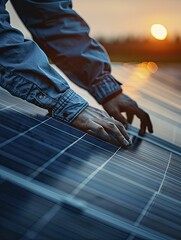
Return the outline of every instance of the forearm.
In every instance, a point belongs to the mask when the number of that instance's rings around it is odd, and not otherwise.
[[[45,2],[41,1],[33,3],[33,1],[22,1],[22,4],[17,4],[16,1],[12,1],[21,18],[32,34],[35,40],[58,67],[73,81],[80,86],[87,90],[101,103],[110,95],[120,90],[120,83],[117,82],[111,74],[111,68],[109,59],[106,52],[101,45],[89,36],[89,27],[85,22],[71,7],[71,1],[47,1]]]
[[[0,82],[0,86],[6,89],[14,95],[26,100],[50,111],[53,116],[67,122],[71,122],[87,105],[87,102],[78,95],[69,87],[67,83],[49,64],[46,56],[36,43],[32,41],[24,40],[23,36],[20,32],[9,25],[9,15],[1,5],[0,12],[1,10],[0,19]]]

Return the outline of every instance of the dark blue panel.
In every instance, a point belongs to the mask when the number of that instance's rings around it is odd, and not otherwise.
[[[114,153],[118,148],[117,146],[110,144],[95,137],[88,134],[85,136],[84,136],[83,140],[85,140],[89,142],[94,144],[95,145],[107,150],[112,152]]]
[[[41,125],[30,131],[25,135],[32,137],[32,140],[35,139],[43,143],[47,144],[56,148],[59,150],[61,150],[68,146],[77,140],[77,137],[72,136],[64,132],[53,128],[53,127],[46,125]]]
[[[65,177],[65,176],[70,179],[76,179],[80,178],[80,182],[82,179],[83,181],[82,176],[83,178],[90,175],[96,168],[96,166],[93,166],[95,167],[89,165],[85,162],[83,162],[76,160],[72,157],[68,156],[66,154],[62,155],[52,164],[46,169],[52,172],[58,174]]]
[[[117,177],[118,176],[101,171],[94,177],[78,195],[79,198],[84,199],[89,202],[109,210],[112,212],[119,213],[119,215],[128,218],[133,221],[137,218],[139,214],[143,209],[153,194],[153,192],[138,185]]]
[[[49,166],[40,174],[36,177],[36,180],[40,181],[56,188],[69,193],[72,191],[94,171],[95,171],[96,167],[93,167],[89,165],[85,162],[86,163],[73,159],[75,158],[65,155],[61,155],[56,161]]]
[[[167,176],[171,178],[181,182],[181,157],[175,154],[173,154],[170,156],[171,158],[167,174]]]
[[[46,111],[11,96],[3,91],[0,95],[2,103],[0,107],[0,144],[26,130],[25,135],[17,138],[0,148],[0,164],[15,171],[12,175],[7,172],[7,176],[13,181],[17,181],[18,177],[16,172],[34,178],[19,179],[26,189],[32,188],[32,192],[3,181],[0,182],[0,235],[5,239],[32,239],[27,233],[29,229],[36,240],[72,239],[105,240],[116,240],[127,239],[130,233],[126,233],[113,227],[115,219],[120,219],[133,225],[133,239],[144,239],[141,230],[149,232],[155,231],[155,235],[165,234],[164,239],[168,236],[178,240],[181,235],[180,229],[181,221],[181,170],[180,157],[164,149],[172,149],[175,153],[180,150],[171,147],[175,146],[154,137],[146,136],[146,140],[138,137],[133,137],[133,146],[126,150],[121,149],[116,153],[118,147],[100,140],[57,120],[48,117]],[[78,201],[85,200],[84,210],[77,214],[70,208],[66,208],[64,202],[59,205],[40,197],[44,185],[44,193],[51,189],[55,193],[48,197],[54,201],[60,192],[72,194],[71,199]],[[98,206],[100,215],[102,211],[107,210],[107,219],[111,219],[112,214],[116,214],[117,218],[112,220],[112,224],[105,224],[106,218],[101,223],[96,214],[92,217],[85,214],[92,207],[96,210]],[[134,234],[135,227],[139,228],[140,235]],[[52,215],[48,212],[58,206],[57,210]],[[6,108],[2,111],[2,107],[11,105],[14,110]],[[80,191],[75,192],[78,186]],[[44,119],[47,123],[41,123]],[[67,147],[67,151],[61,151]],[[136,131],[132,131],[133,136]],[[33,193],[36,188],[36,194]]]
[[[61,176],[54,174],[50,173],[52,172],[47,172],[45,169],[44,173],[40,173],[36,178],[35,176],[35,180],[37,180],[42,183],[47,184],[49,186],[53,187],[66,193],[70,193],[77,187],[77,183],[76,182],[68,181],[61,178]]]
[[[137,163],[136,161],[131,161],[127,158],[125,158],[120,155],[115,155],[111,160],[104,168],[105,170],[115,174],[118,176],[125,178],[145,187],[148,188],[153,191],[157,191],[163,178],[163,174],[154,171]]]
[[[159,187],[163,177],[162,175],[151,171],[150,170],[139,165],[134,164],[129,162],[129,160],[126,160],[119,157],[119,165],[117,164],[112,163],[112,161],[106,165],[104,169],[107,171],[112,172],[117,175],[124,178],[132,181],[144,187],[149,188],[153,191],[157,191]]]
[[[94,187],[90,189],[91,188],[85,187],[76,197],[79,199],[83,200],[106,210],[107,211],[108,211],[111,213],[117,214],[117,215],[130,220],[134,222],[137,218],[139,216],[140,210],[132,205],[125,203],[127,202],[122,202],[119,198],[115,199],[110,195],[108,194],[111,194],[111,190],[109,193],[109,189],[107,189],[107,193],[103,192],[105,191],[103,188],[103,191],[99,189],[98,191],[96,184]]]
[[[181,223],[181,211],[180,213],[181,206],[181,202],[177,202],[171,199],[169,199],[163,196],[158,195],[154,201],[148,212],[144,218],[143,217],[142,225],[152,229],[161,233],[167,235],[173,239],[180,239],[181,233],[181,227],[180,229]]]
[[[80,137],[84,135],[85,133],[65,123],[62,123],[62,122],[55,119],[50,119],[47,121],[47,125],[48,124],[55,128],[60,129],[63,131],[64,131],[77,137]]]
[[[112,152],[108,151],[105,149],[100,148],[100,147],[93,144],[91,144],[82,140],[81,140],[69,149],[66,152],[83,160],[98,166],[102,165],[106,160],[110,158],[113,154]]]
[[[56,215],[49,223],[47,226],[41,230],[37,239],[42,239],[38,237],[41,236],[43,240],[45,236],[45,239],[52,239],[52,240],[56,239],[65,240],[65,239],[72,240],[107,240],[105,239],[114,240],[122,240],[127,239],[128,235],[128,234],[123,231],[118,230],[114,228],[104,224],[100,222],[85,216],[81,214],[77,214],[67,210],[61,209]]]
[[[2,111],[0,111],[0,122],[1,124],[19,132],[22,132],[38,124],[39,122],[34,119],[28,117],[22,114],[12,110],[6,109]]]
[[[30,227],[38,221],[40,217],[48,211],[53,205],[53,203],[38,196],[30,192],[10,183],[5,182],[0,184],[0,188],[1,192],[0,197],[0,220],[1,218],[0,225],[1,230],[0,234],[2,239],[17,239],[25,233],[28,229]]]
[[[2,143],[7,140],[15,136],[17,133],[14,132],[8,129],[7,129],[0,124],[0,143]]]
[[[33,171],[35,171],[38,166],[35,162],[33,165],[33,163],[26,161],[9,153],[5,152],[4,153],[1,149],[0,152],[0,165],[5,166],[7,168],[11,169],[15,171],[26,175],[30,175]]]
[[[178,181],[172,178],[166,177],[162,187],[161,189],[161,193],[174,199],[178,199],[176,200],[181,201],[181,181]]]
[[[16,157],[25,161],[35,164],[39,166],[43,164],[58,153],[54,150],[53,150],[49,147],[43,145],[39,143],[33,141],[33,139],[29,139],[24,137],[19,137],[14,143],[14,141],[5,146],[0,149],[5,152],[10,153]]]
[[[127,150],[125,150],[121,149],[117,154],[121,156],[119,157],[123,157],[141,165],[161,174],[164,174],[165,171],[168,163],[169,162],[170,152],[152,144],[145,141],[140,141],[138,145],[134,145]]]

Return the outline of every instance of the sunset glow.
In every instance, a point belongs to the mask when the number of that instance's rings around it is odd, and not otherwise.
[[[167,34],[167,30],[163,25],[159,24],[153,24],[151,27],[151,32],[152,36],[158,40],[165,40],[167,36],[168,32]]]

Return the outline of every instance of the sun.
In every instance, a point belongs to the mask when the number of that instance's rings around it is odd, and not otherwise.
[[[151,32],[152,36],[158,40],[165,40],[167,36],[168,33],[166,27],[162,26],[164,25],[158,24],[153,24],[151,27]]]

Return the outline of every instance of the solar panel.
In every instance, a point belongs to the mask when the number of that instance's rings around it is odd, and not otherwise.
[[[0,233],[1,239],[36,239],[40,240],[57,239],[125,239],[129,240],[136,239],[180,239],[181,233],[181,154],[180,147],[153,136],[148,135],[144,138],[138,137],[134,127],[129,127],[133,142],[133,146],[128,149],[123,149],[100,140],[61,122],[46,116],[46,111],[12,96],[0,88],[0,181],[1,192],[0,197]]]

